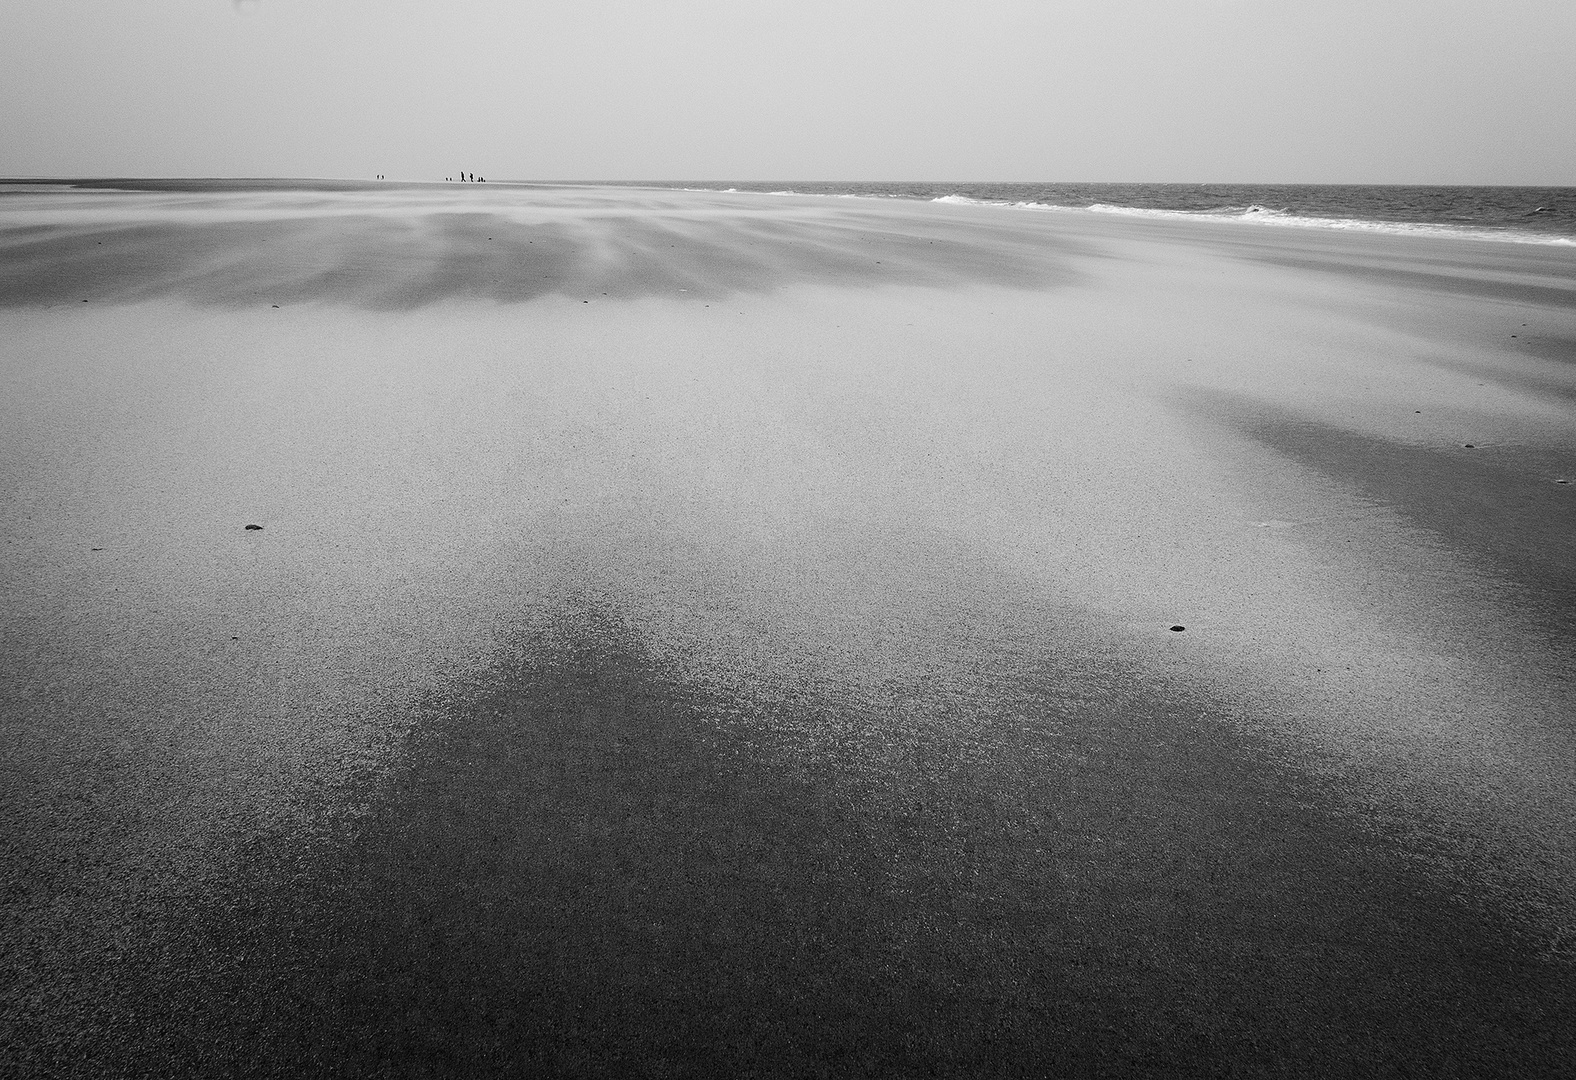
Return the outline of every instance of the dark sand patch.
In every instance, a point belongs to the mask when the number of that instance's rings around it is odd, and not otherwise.
[[[1300,417],[1261,402],[1242,401],[1223,394],[1194,391],[1187,398],[1256,442],[1347,487],[1365,499],[1396,510],[1514,588],[1520,614],[1546,631],[1549,642],[1568,650],[1576,632],[1576,502],[1569,487],[1554,483],[1563,474],[1548,464],[1558,449],[1488,444],[1429,446],[1381,439]]]
[[[903,720],[935,705],[922,680],[895,689],[890,709],[868,714],[812,685],[772,689],[749,701],[720,697],[665,670],[627,627],[585,607],[494,683],[433,712],[351,845],[311,858],[286,843],[252,845],[234,880],[179,908],[110,979],[112,990],[83,1024],[31,1040],[25,1066],[50,1075],[885,1075],[890,1076],[1559,1075],[1573,1050],[1573,972],[1546,964],[1462,888],[1425,880],[1393,836],[1341,808],[1339,795],[1237,735],[1203,702],[1119,668],[1090,676],[1045,657],[1008,656],[956,710],[1023,715],[964,745]],[[782,710],[903,745],[878,759],[809,760],[764,734]],[[717,715],[754,716],[749,726],[719,729]]]
[[[1576,403],[1576,338],[1536,334],[1528,335],[1524,327],[1522,333],[1509,343],[1517,356],[1514,368],[1502,363],[1492,367],[1485,365],[1474,366],[1471,370],[1486,375],[1499,383],[1539,397]],[[1576,425],[1572,425],[1572,445],[1576,449]],[[1572,471],[1576,471],[1576,460],[1572,460]]]
[[[1331,259],[1259,254],[1257,260],[1283,267],[1353,277],[1375,284],[1396,285],[1437,294],[1454,295],[1576,310],[1576,281],[1570,285],[1552,284],[1499,277],[1487,266],[1479,273],[1440,273],[1399,266]]]
[[[1565,365],[1576,365],[1576,338],[1534,335],[1518,337],[1516,347],[1520,351],[1537,358]]]
[[[1432,361],[1442,367],[1476,377],[1544,401],[1576,403],[1576,342],[1565,344],[1563,351],[1556,340],[1533,338],[1524,345],[1520,340],[1510,342],[1512,350],[1486,349],[1475,355],[1431,356]],[[1573,424],[1569,450],[1576,450],[1576,425]],[[1576,454],[1566,453],[1567,460],[1576,458]]]

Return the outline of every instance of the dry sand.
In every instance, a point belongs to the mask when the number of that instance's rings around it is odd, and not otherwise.
[[[147,183],[89,190],[19,189],[0,196],[0,446],[4,737],[3,1060],[12,1075],[474,1074],[531,1067],[566,1074],[1365,1074],[1557,1075],[1576,1054],[1576,687],[1576,249],[903,202],[592,188]]]

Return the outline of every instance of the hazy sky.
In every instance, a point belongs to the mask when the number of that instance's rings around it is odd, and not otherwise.
[[[248,0],[0,0],[0,175],[373,176],[437,179],[463,168],[494,179],[955,179],[1576,184],[1576,1],[1556,0],[972,0]]]

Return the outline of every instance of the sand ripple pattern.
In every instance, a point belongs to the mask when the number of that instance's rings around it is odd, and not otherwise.
[[[213,191],[24,192],[0,197],[0,305],[47,305],[85,300],[123,302],[173,298],[204,305],[330,304],[399,311],[455,298],[513,303],[550,295],[627,298],[654,295],[717,299],[739,292],[760,293],[802,282],[862,286],[893,284],[947,287],[964,284],[1045,287],[1074,279],[1064,257],[1070,245],[1003,221],[983,232],[940,215],[895,232],[885,214],[860,204],[798,206],[741,195],[728,198],[653,191],[637,199],[585,189],[508,186],[349,187],[350,191],[258,190],[259,185],[230,184]]]

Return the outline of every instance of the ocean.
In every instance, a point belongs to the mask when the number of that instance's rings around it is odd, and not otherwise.
[[[1287,227],[1352,229],[1540,243],[1576,245],[1576,187],[1074,183],[852,182],[693,182],[648,182],[638,185],[705,190],[875,198],[891,198],[1004,205],[1044,211],[1078,211],[1140,216],[1226,219]]]

